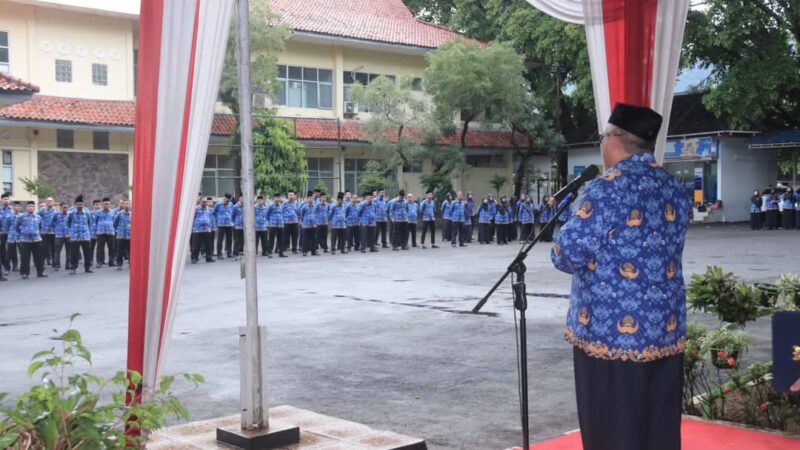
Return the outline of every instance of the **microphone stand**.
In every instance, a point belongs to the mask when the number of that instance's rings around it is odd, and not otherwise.
[[[523,450],[530,450],[529,417],[528,383],[527,356],[527,334],[526,321],[527,299],[525,275],[527,269],[524,262],[528,254],[535,244],[539,242],[542,236],[553,229],[557,220],[575,199],[575,193],[569,193],[565,200],[557,209],[556,213],[533,240],[528,239],[536,230],[532,230],[526,238],[526,242],[508,267],[506,271],[488,292],[475,306],[472,310],[473,313],[478,313],[488,300],[509,275],[513,274],[517,277],[512,287],[514,302],[514,308],[520,312],[519,319],[519,333],[518,337],[519,347],[519,368],[518,379],[520,396],[521,418],[523,441]]]

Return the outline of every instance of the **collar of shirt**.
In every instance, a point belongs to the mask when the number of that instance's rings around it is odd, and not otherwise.
[[[616,171],[629,167],[637,165],[648,165],[656,163],[655,155],[650,152],[642,152],[631,155],[625,158],[606,170],[604,174],[606,176]]]

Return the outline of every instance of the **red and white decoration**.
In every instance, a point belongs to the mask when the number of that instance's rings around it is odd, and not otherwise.
[[[585,25],[599,129],[604,130],[614,104],[621,102],[651,107],[665,118],[657,144],[656,157],[660,162],[663,157],[663,150],[666,139],[686,20],[689,8],[689,0],[526,0],[531,4],[546,13],[562,20]]]
[[[148,0],[142,2],[139,33],[139,59],[135,125],[133,198],[138,213],[133,216],[132,233],[129,314],[128,369],[142,372],[145,398],[157,383],[169,347],[175,310],[186,260],[196,197],[205,160],[231,19],[233,0]]]

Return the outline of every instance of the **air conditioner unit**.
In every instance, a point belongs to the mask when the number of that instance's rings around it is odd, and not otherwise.
[[[356,115],[358,111],[357,103],[353,102],[345,102],[344,105],[344,115],[348,117],[352,117]]]
[[[267,94],[261,93],[254,93],[252,97],[252,105],[254,108],[267,109],[271,108],[272,106],[271,98]]]

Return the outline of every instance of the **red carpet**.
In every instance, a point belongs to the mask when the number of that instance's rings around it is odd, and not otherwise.
[[[682,434],[683,450],[800,450],[800,440],[768,433],[684,418],[682,426]],[[550,441],[532,446],[532,450],[582,450],[579,432],[576,432]]]

